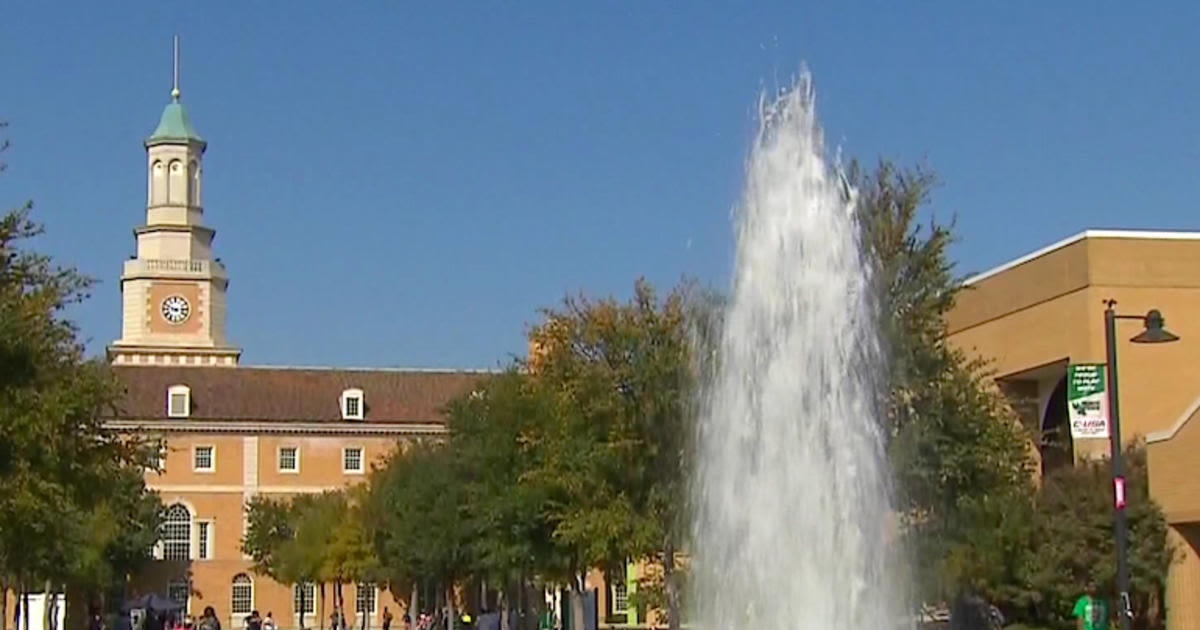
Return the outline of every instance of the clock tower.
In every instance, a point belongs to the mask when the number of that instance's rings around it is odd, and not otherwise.
[[[174,88],[159,123],[146,142],[148,177],[146,223],[135,229],[136,255],[125,262],[120,282],[123,304],[121,337],[108,347],[108,357],[113,364],[156,364],[234,366],[242,352],[225,339],[225,313],[228,276],[221,262],[213,258],[211,246],[216,231],[203,224],[202,159],[207,145],[192,126],[181,99],[178,84],[178,48],[176,44]]]

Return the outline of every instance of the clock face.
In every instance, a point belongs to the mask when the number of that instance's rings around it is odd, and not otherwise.
[[[171,324],[179,324],[187,320],[190,314],[190,306],[187,300],[181,295],[171,295],[163,300],[161,307],[161,312],[164,319]]]

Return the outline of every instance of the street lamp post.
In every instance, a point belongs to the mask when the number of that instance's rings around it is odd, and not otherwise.
[[[1115,312],[1116,301],[1108,298],[1105,302],[1105,316],[1107,391],[1110,418],[1110,450],[1114,497],[1115,525],[1115,540],[1117,560],[1117,582],[1120,630],[1129,630],[1132,614],[1129,593],[1129,578],[1127,556],[1127,521],[1125,509],[1125,482],[1123,470],[1118,395],[1117,353],[1115,328],[1117,319],[1128,319],[1141,320],[1146,329],[1129,340],[1135,343],[1164,343],[1176,341],[1179,337],[1163,329],[1165,321],[1158,309],[1151,310],[1144,316],[1120,315]]]

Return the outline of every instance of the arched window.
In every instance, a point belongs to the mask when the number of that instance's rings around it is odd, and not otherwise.
[[[161,528],[163,551],[163,559],[168,560],[190,560],[191,524],[191,514],[187,507],[180,504],[173,504],[166,510]]]
[[[167,191],[167,203],[178,204],[186,203],[186,175],[183,163],[179,160],[172,160],[169,165],[169,173],[168,175],[169,183]]]
[[[246,573],[242,573],[235,576],[232,581],[231,594],[231,606],[230,610],[233,615],[247,615],[253,610],[253,584],[251,579]]]
[[[193,160],[189,163],[188,176],[188,204],[192,206],[198,206],[201,204],[200,197],[200,170],[198,162]]]
[[[156,160],[151,167],[151,176],[149,200],[149,205],[157,205],[165,203],[167,186],[166,169],[165,165],[161,160]]]

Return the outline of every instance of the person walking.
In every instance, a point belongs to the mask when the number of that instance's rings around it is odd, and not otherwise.
[[[269,610],[266,616],[262,622],[262,630],[278,630],[277,624],[273,618],[273,613]]]
[[[252,612],[245,619],[245,626],[246,630],[262,630],[262,620],[258,611],[253,609]]]
[[[393,617],[389,610],[387,606],[385,606],[382,615],[382,630],[390,630],[391,625]]]
[[[1108,630],[1109,610],[1106,600],[1096,597],[1096,587],[1094,582],[1088,582],[1085,588],[1085,592],[1076,602],[1072,613],[1076,618],[1076,630]]]

